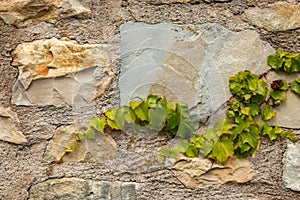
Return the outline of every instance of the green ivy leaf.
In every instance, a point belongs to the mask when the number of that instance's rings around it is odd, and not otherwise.
[[[274,71],[279,71],[283,64],[283,60],[278,56],[276,55],[272,56],[274,55],[270,55],[269,57],[268,55],[268,60],[267,62],[270,67],[274,69],[276,70]]]
[[[291,68],[292,64],[292,59],[290,58],[285,58],[284,61],[284,71],[285,71],[289,74],[291,74],[293,71],[292,66]]]
[[[248,116],[250,115],[250,108],[248,107],[243,108],[241,109],[241,113]]]
[[[248,105],[250,109],[250,114],[251,116],[255,116],[259,114],[261,110],[258,104],[251,103],[249,104]]]
[[[232,133],[230,137],[233,141],[234,140],[238,137],[237,136],[241,134],[246,127],[246,124],[243,120],[239,122],[236,127],[234,127],[233,131],[232,129],[233,133],[233,135]]]
[[[205,141],[203,136],[199,134],[195,134],[190,140],[192,144],[195,144],[195,147],[199,149],[203,148],[202,147],[202,145],[204,142]]]
[[[145,102],[143,101],[131,101],[129,104],[132,109],[134,110],[138,107],[143,103]]]
[[[298,54],[298,56],[294,58],[292,58],[292,65],[291,66],[292,72],[300,72],[300,54]]]
[[[223,164],[227,161],[228,158],[233,157],[234,151],[233,145],[233,141],[227,138],[228,137],[224,137],[219,139],[213,148],[212,152],[209,156],[209,158],[212,158]]]
[[[161,96],[163,97],[158,98],[157,103],[158,105],[166,110],[167,110],[167,104],[168,104],[167,100],[165,96]]]
[[[244,144],[247,143],[253,148],[257,148],[258,142],[258,140],[260,140],[259,132],[257,128],[258,127],[252,126],[250,126],[250,131],[248,132],[242,132],[240,135],[242,140]]]
[[[203,141],[202,146],[199,150],[199,152],[203,155],[201,156],[206,157],[211,153],[214,146],[214,142],[210,140],[204,140],[204,143]]]
[[[193,123],[191,119],[190,118],[189,113],[189,109],[186,103],[178,103],[177,106],[177,110],[180,120],[179,127],[178,125],[178,130],[176,135],[183,138],[189,138],[193,135],[195,128]]]
[[[253,91],[257,90],[258,86],[258,82],[259,78],[257,75],[253,74],[248,71],[247,71],[248,73],[246,74],[246,78],[248,85],[249,89],[252,91]]]
[[[135,115],[136,113],[137,118],[138,118],[142,121],[149,121],[149,110],[146,102],[142,101],[138,102],[130,102],[130,106],[134,111]]]
[[[174,158],[172,159],[177,159],[178,156],[181,152],[177,149],[172,148],[168,147],[163,147],[160,152],[160,155],[165,157]]]
[[[116,110],[116,108],[113,108],[109,109],[109,110],[105,112],[105,116],[109,119],[111,120],[115,120]]]
[[[272,111],[269,105],[266,105],[263,110],[262,115],[262,120],[267,121],[273,118],[276,114],[276,112]]]
[[[117,130],[121,130],[121,127],[118,126],[116,122],[107,118],[107,123],[112,129]]]
[[[104,130],[106,123],[106,118],[104,117],[96,117],[92,118],[89,122],[88,125],[94,128],[96,128],[94,129],[102,133],[104,132]]]
[[[266,82],[260,79],[258,82],[258,88],[256,92],[258,93],[256,94],[263,95],[261,96],[266,97],[268,93],[268,86]]]
[[[130,107],[124,106],[118,109],[115,116],[115,121],[119,128],[123,130],[124,130],[125,126],[125,123],[129,123],[134,124],[136,119],[136,116],[134,112]]]
[[[229,105],[232,110],[237,112],[238,110],[239,112],[240,106],[240,102],[235,99],[232,99],[229,104]]]
[[[199,153],[198,150],[194,144],[190,144],[188,148],[186,149],[185,154],[189,157],[194,157],[198,156]]]
[[[157,103],[160,98],[161,97],[159,97],[156,95],[149,95],[147,98],[147,103],[149,108],[153,108],[157,107]]]
[[[282,80],[281,83],[280,90],[281,90],[285,91],[289,89],[289,86],[286,80]]]
[[[275,90],[270,93],[270,94],[272,98],[276,101],[277,100],[286,101],[286,93],[285,91]]]
[[[212,129],[208,129],[208,130],[203,136],[206,140],[211,141],[213,141],[215,143],[219,138],[219,136],[217,132],[214,128],[210,128]]]
[[[82,141],[84,138],[84,133],[79,132],[75,135],[75,139],[78,141]]]
[[[286,138],[293,142],[297,142],[299,140],[294,134],[291,130],[287,130],[289,131],[282,131],[280,134],[281,138]]]
[[[299,78],[295,80],[291,83],[291,90],[298,94],[299,96],[300,94],[300,78]]]
[[[243,153],[248,152],[251,148],[252,147],[247,144],[243,144],[243,143],[239,146],[240,148],[240,152]]]
[[[176,135],[177,129],[175,128],[178,128],[180,122],[180,118],[176,110],[177,105],[175,104],[177,103],[172,102],[168,102],[166,107],[167,109],[167,125],[166,130],[173,131]]]
[[[176,144],[176,149],[178,149],[181,153],[182,151],[182,153],[186,151],[190,144],[188,140],[181,140],[179,144],[177,146]]]
[[[64,149],[65,152],[70,153],[74,152],[77,148],[78,146],[78,141],[75,141],[72,145],[68,146],[67,145]]]
[[[165,125],[166,119],[166,113],[165,109],[164,109],[160,107],[154,107],[149,110],[149,123],[148,127],[151,129],[158,131],[160,131],[163,127]]]
[[[276,139],[278,135],[276,134],[273,128],[273,127],[270,126],[266,123],[265,123],[262,130],[262,134],[263,136],[267,135],[269,137],[270,141],[272,141]]]
[[[180,122],[180,118],[177,112],[169,109],[167,111],[167,125],[166,130],[173,130],[177,127],[178,127]]]
[[[289,55],[289,53],[285,51],[278,50],[276,54],[281,58],[283,58]]]
[[[214,128],[214,132],[218,135],[216,136],[220,136],[224,134],[231,134],[232,132],[232,128],[236,126],[237,125],[230,122],[225,119],[220,119],[222,120],[219,120],[215,123]]]
[[[95,130],[91,127],[87,129],[84,133],[88,138],[93,139],[95,138]]]

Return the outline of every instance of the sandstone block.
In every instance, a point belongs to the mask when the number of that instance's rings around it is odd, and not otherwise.
[[[12,65],[19,69],[19,74],[18,79],[13,89],[12,103],[18,105],[53,105],[57,106],[68,105],[79,105],[89,103],[94,99],[104,94],[110,85],[114,75],[110,67],[109,57],[107,53],[100,50],[97,44],[92,45],[88,44],[80,45],[75,41],[64,38],[60,40],[53,38],[52,39],[40,40],[21,44],[17,46],[13,53],[13,60]]]
[[[20,27],[24,27],[33,25],[44,21],[53,23],[62,18],[76,17],[79,18],[89,18],[91,13],[90,9],[82,4],[82,1],[78,0],[45,0],[41,1],[31,0],[4,0],[0,2],[0,18],[2,18],[6,24],[13,25]],[[86,0],[87,4],[89,0]]]
[[[249,181],[255,178],[256,173],[253,169],[252,164],[248,160],[240,159],[232,159],[228,160],[224,166],[219,164],[213,164],[210,160],[202,158],[191,158],[183,157],[177,161],[172,168],[172,170],[179,180],[187,187],[193,189],[207,187],[213,185],[221,185],[230,182],[244,183]]]
[[[257,27],[265,29],[269,31],[285,31],[295,29],[300,27],[300,4],[294,5],[290,4],[286,2],[276,2],[273,4],[268,8],[258,8],[256,7],[247,9],[244,14],[243,16],[244,20]]]

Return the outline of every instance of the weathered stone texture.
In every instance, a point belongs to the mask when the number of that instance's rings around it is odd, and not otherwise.
[[[63,157],[63,162],[99,162],[113,159],[118,156],[118,154],[115,141],[108,135],[105,135],[101,133],[97,133],[94,139],[89,139],[85,138],[83,141],[78,143],[78,146],[74,152]],[[68,126],[62,126],[57,129],[52,142],[49,146],[44,156],[45,159],[49,161],[54,161],[59,159],[63,155],[65,146],[71,146],[74,141],[75,143],[75,136],[79,131],[75,124]]]
[[[291,91],[287,91],[286,95],[287,101],[284,102],[279,106],[274,107],[273,109],[276,113],[276,117],[274,117],[271,121],[272,124],[278,124],[279,126],[292,128],[299,129],[300,127],[300,117],[298,117],[300,112],[300,106],[295,106],[300,104],[300,100],[299,95]],[[291,82],[296,79],[299,78],[299,74],[296,73],[288,75],[284,73],[280,73],[270,72],[267,77],[270,83],[271,82],[275,80],[282,79],[283,79],[290,83]]]
[[[175,174],[180,181],[188,188],[194,189],[199,188],[204,188],[213,185],[221,185],[225,183],[230,182],[244,183],[254,179],[256,177],[256,173],[252,165],[248,160],[236,159],[231,159],[227,161],[225,165],[213,164],[210,160],[201,158],[191,158],[183,157],[177,161],[171,169]]]
[[[39,40],[18,45],[13,54],[13,60],[12,65],[19,68],[19,73],[18,79],[13,89],[12,103],[19,105],[54,105],[58,106],[66,104],[69,105],[88,103],[105,93],[114,77],[110,67],[108,54],[100,50],[98,44],[90,45],[88,44],[80,45],[75,41],[64,38],[60,40],[53,38],[45,40]]]
[[[284,184],[285,182],[286,187],[299,192],[300,190],[300,144],[288,144],[288,146],[283,159],[284,166],[283,169],[283,177],[282,177]]]
[[[127,182],[118,182],[100,181],[88,180],[76,178],[63,178],[61,179],[51,179],[44,182],[39,183],[36,185],[32,186],[29,192],[29,200],[43,200],[62,199],[83,200],[81,199],[98,200],[112,200],[116,199],[121,200],[133,200],[137,199],[136,190],[139,184]]]
[[[4,0],[0,2],[0,16],[4,21],[6,23],[10,25],[14,25],[20,27],[24,27],[36,24],[45,21],[53,23],[62,18],[76,17],[79,18],[89,18],[91,14],[90,9],[84,6],[80,0],[45,0],[41,1],[31,0]],[[90,0],[85,0],[87,4]]]
[[[122,47],[121,45],[122,61],[122,71],[119,83],[121,105],[126,105],[132,99],[137,97],[144,98],[150,93],[164,95],[170,100],[187,102],[191,110],[194,120],[205,119],[208,114],[225,102],[230,95],[228,85],[229,77],[242,70],[250,70],[254,73],[260,74],[267,69],[266,60],[268,55],[274,53],[274,49],[259,39],[259,35],[256,32],[248,30],[239,32],[233,32],[217,24],[208,23],[200,25],[192,25],[180,26],[164,23],[153,25],[149,25],[141,23],[127,23],[121,26]]]
[[[0,140],[11,142],[17,144],[21,144],[27,142],[26,138],[22,133],[22,132],[18,130],[18,125],[19,127],[20,122],[18,118],[17,113],[13,112],[12,110],[8,108],[0,107]]]
[[[156,4],[163,4],[180,3],[199,3],[204,2],[208,3],[219,2],[228,2],[232,0],[138,0],[141,1],[145,1],[149,3]]]
[[[299,28],[300,26],[300,4],[294,5],[290,4],[286,2],[276,2],[273,4],[268,8],[260,8],[256,7],[250,8],[246,10],[243,16],[244,20],[248,21],[251,24],[260,28],[263,28],[269,31],[285,31]]]

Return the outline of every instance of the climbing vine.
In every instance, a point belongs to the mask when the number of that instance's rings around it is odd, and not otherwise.
[[[107,128],[125,131],[129,124],[136,131],[143,129],[147,129],[165,132],[171,132],[173,136],[182,138],[181,142],[175,147],[163,147],[157,158],[160,162],[166,157],[171,157],[175,158],[181,153],[191,157],[196,157],[200,155],[223,164],[230,158],[235,156],[239,158],[244,158],[255,155],[259,148],[262,137],[267,137],[271,141],[279,138],[286,138],[294,142],[298,140],[291,130],[285,130],[277,125],[270,125],[269,121],[275,117],[277,113],[272,109],[288,99],[286,93],[289,89],[300,96],[300,77],[290,83],[282,79],[274,80],[271,84],[267,78],[267,74],[271,71],[282,72],[289,74],[300,72],[300,53],[295,54],[281,51],[280,50],[274,55],[269,55],[268,60],[269,70],[260,75],[253,74],[249,71],[243,71],[229,78],[229,86],[232,96],[223,104],[227,107],[226,118],[218,121],[213,128],[208,129],[205,134],[195,133],[196,129],[190,118],[188,107],[186,103],[180,103],[170,102],[163,96],[149,95],[146,100],[131,101],[129,106],[123,106],[119,108],[113,108],[107,111],[101,116],[97,116],[91,119],[86,130],[76,135],[76,140],[72,145],[65,147],[65,153],[56,161],[52,162],[49,168],[51,172],[54,165],[63,161],[65,154],[73,152],[77,148],[78,142],[82,141],[84,137],[94,138],[97,132],[104,133]],[[201,124],[204,125],[208,120]]]

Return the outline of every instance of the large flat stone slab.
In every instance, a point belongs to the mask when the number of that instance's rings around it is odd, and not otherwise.
[[[18,105],[53,105],[57,106],[68,105],[79,105],[89,103],[94,99],[104,94],[108,88],[114,76],[111,70],[109,58],[108,54],[100,50],[98,44],[87,44],[81,45],[74,41],[65,38],[61,39],[51,38],[53,39],[38,40],[21,44],[17,46],[13,53],[13,60],[12,65],[19,69],[19,75],[16,83],[13,88],[12,103]]]
[[[227,100],[230,95],[228,87],[229,77],[240,71],[246,70],[250,70],[254,73],[259,74],[267,70],[268,66],[266,65],[268,55],[275,53],[275,50],[268,44],[262,41],[259,36],[255,31],[247,30],[239,32],[233,32],[222,26],[217,24],[209,23],[198,25],[176,25],[165,23],[153,25],[129,22],[121,26],[121,38],[122,70],[119,82],[121,105],[126,105],[131,100],[137,98],[145,98],[150,93],[154,94],[165,95],[169,100],[187,102],[190,108],[194,121],[204,119],[214,110]]]

